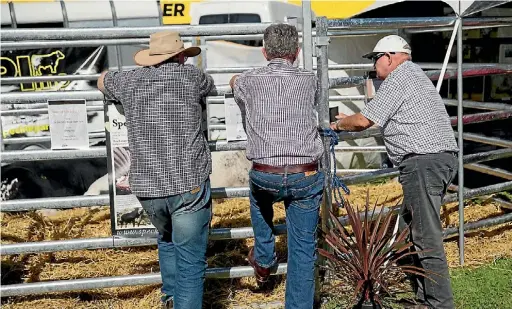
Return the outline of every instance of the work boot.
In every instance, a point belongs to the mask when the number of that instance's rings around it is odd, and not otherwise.
[[[253,268],[256,279],[259,283],[263,283],[267,282],[270,276],[271,269],[262,267],[257,264],[254,257],[254,248],[251,248],[248,255],[248,259],[249,263]]]
[[[162,309],[172,309],[174,308],[173,304],[173,300],[172,298],[162,303]]]

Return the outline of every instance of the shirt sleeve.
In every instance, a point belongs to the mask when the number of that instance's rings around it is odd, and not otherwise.
[[[203,98],[207,96],[214,88],[215,87],[213,77],[207,73],[200,71],[199,79],[200,96]]]
[[[114,99],[120,101],[121,101],[122,89],[126,87],[126,85],[122,86],[126,82],[127,76],[130,71],[108,71],[104,78],[104,83],[105,93],[110,99]]]
[[[397,111],[403,103],[402,92],[400,85],[400,83],[395,80],[384,81],[372,100],[366,104],[365,108],[360,112],[363,116],[377,124],[378,126],[383,127]]]
[[[241,112],[242,117],[242,121],[245,132],[246,130],[246,110],[245,103],[246,105],[245,88],[245,75],[241,75],[235,80],[233,88],[233,95],[234,99],[238,106]]]

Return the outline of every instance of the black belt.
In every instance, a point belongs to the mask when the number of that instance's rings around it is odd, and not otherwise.
[[[412,158],[418,156],[427,155],[425,154],[410,153],[404,156],[402,161],[404,161],[410,158]],[[432,154],[442,154],[444,153],[454,155],[452,156],[457,157],[457,152],[453,151],[444,151],[446,152],[434,153],[429,153]]]

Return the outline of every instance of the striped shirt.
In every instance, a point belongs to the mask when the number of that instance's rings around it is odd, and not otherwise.
[[[396,166],[400,164],[406,154],[424,154],[451,151],[457,152],[458,148],[446,109],[443,101],[432,82],[419,66],[410,61],[406,61],[397,67],[382,83],[375,96],[360,113],[365,117],[380,126],[387,151],[391,161]]]
[[[108,95],[121,102],[124,108],[128,133],[128,141],[131,154],[130,180],[130,189],[137,197],[161,197],[183,193],[197,187],[208,178],[211,172],[211,156],[207,141],[202,130],[202,99],[207,96],[214,86],[213,78],[191,65],[179,65],[175,63],[169,63],[154,67],[144,67],[129,71],[107,73],[104,80],[105,89]]]
[[[246,71],[237,78],[234,85],[234,98],[242,112],[248,141],[246,153],[247,159],[257,163],[275,166],[279,166],[311,163],[319,159],[323,152],[323,145],[318,131],[315,110],[317,91],[317,79],[313,72],[308,71],[295,67],[286,60],[277,58],[271,60],[267,66]]]

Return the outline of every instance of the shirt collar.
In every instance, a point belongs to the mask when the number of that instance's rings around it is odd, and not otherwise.
[[[268,66],[293,66],[293,63],[283,58],[274,58],[269,61]]]

